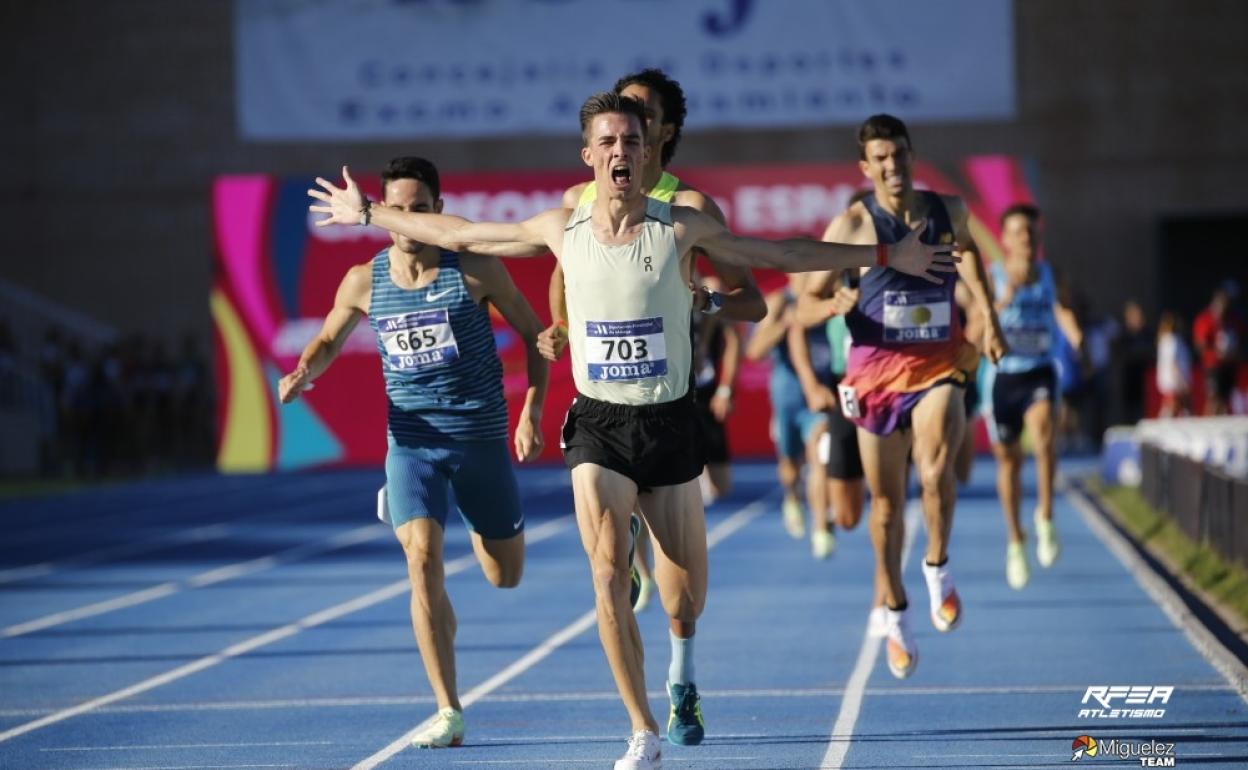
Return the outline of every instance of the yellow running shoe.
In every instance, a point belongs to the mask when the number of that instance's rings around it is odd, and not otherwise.
[[[812,554],[815,559],[821,560],[825,559],[833,553],[836,547],[836,539],[834,533],[829,530],[816,529],[812,534],[811,544]]]
[[[1045,568],[1051,567],[1057,559],[1061,550],[1055,527],[1051,519],[1043,519],[1038,512],[1034,519],[1037,536],[1037,559],[1039,564]]]
[[[465,733],[465,727],[462,712],[447,706],[439,710],[428,727],[418,733],[411,741],[411,745],[416,748],[438,748],[457,747],[462,745]]]
[[[786,532],[794,539],[802,539],[805,535],[805,515],[802,505],[796,498],[786,497],[782,504],[782,514],[783,522]]]
[[[1021,542],[1011,542],[1007,544],[1006,563],[1006,577],[1008,585],[1015,590],[1023,589],[1029,581],[1029,568],[1025,545]]]

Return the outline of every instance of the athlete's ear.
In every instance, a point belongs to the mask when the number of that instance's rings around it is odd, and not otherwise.
[[[661,131],[662,140],[660,143],[660,147],[665,146],[672,138],[675,132],[675,128],[674,124],[662,124]]]
[[[583,161],[588,167],[593,165],[589,146],[583,146],[581,152],[581,156]]]
[[[860,160],[858,163],[861,172],[864,177],[870,179],[869,166],[866,160]]]
[[[436,213],[441,214],[443,210],[444,204],[444,200],[441,198],[437,198],[433,205],[433,212]]]

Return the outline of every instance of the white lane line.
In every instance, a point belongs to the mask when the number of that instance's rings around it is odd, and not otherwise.
[[[214,770],[230,768],[297,768],[297,765],[285,764],[216,764],[212,765],[190,765],[168,766],[133,766],[98,768],[89,768],[85,770]]]
[[[435,703],[432,695],[416,696],[377,696],[197,702],[154,704],[124,704],[98,709],[101,714],[142,714],[252,710],[318,709],[389,706],[404,707]],[[974,687],[906,687],[866,688],[864,694],[871,697],[968,696],[1083,694],[1088,686],[1079,685]],[[796,690],[774,689],[746,690],[706,690],[702,695],[712,700],[775,698],[781,699],[841,697],[847,689],[834,687]],[[538,703],[618,700],[616,691],[597,692],[533,693],[509,693],[492,695],[489,700],[494,703]],[[55,708],[0,708],[0,718],[36,717],[51,713]],[[1227,685],[1186,684],[1181,686],[1182,692],[1235,693],[1235,689]],[[661,700],[667,693],[655,689],[647,693],[650,700]],[[725,737],[717,732],[716,737]]]
[[[1182,631],[1191,644],[1211,666],[1219,672],[1237,692],[1244,701],[1248,703],[1248,668],[1217,639],[1192,612],[1169,584],[1150,567],[1123,535],[1110,525],[1080,491],[1071,486],[1064,476],[1058,474],[1056,487],[1077,510],[1090,530],[1107,547],[1134,578],[1137,583],[1163,611],[1175,627]]]
[[[504,669],[470,690],[461,700],[461,704],[465,709],[534,666],[564,644],[595,625],[596,610],[591,609],[554,634]],[[707,540],[708,551],[767,510],[770,494],[740,509],[721,522],[708,533]],[[351,770],[372,770],[406,748],[415,735],[429,726],[437,718],[434,714],[377,752],[355,764]]]
[[[333,745],[332,741],[289,741],[287,742],[247,742],[225,743],[173,744],[142,745],[95,746],[50,747],[38,749],[42,752],[88,752],[111,751],[148,750],[226,748],[259,747],[284,747]]]
[[[182,580],[168,581],[142,590],[34,619],[0,629],[0,638],[11,638],[153,601],[189,589],[201,588],[314,556],[377,539],[390,534],[389,529],[375,523],[338,534],[324,540],[297,546],[269,555],[213,569]]]
[[[224,538],[232,531],[221,523],[197,528],[159,535],[148,539],[103,548],[66,558],[0,570],[0,584],[4,584],[46,576],[58,571],[92,565],[108,560],[144,554],[172,546]]]
[[[841,768],[845,759],[866,692],[866,684],[875,665],[883,640],[871,637],[868,629],[864,634],[858,658],[847,683],[844,696],[830,735],[828,748],[819,766],[823,769],[834,770]],[[921,503],[917,500],[910,500],[907,505],[904,521],[906,529],[902,555],[903,572],[909,557],[921,517]]]
[[[544,757],[530,759],[516,760],[467,760],[451,761],[451,765],[515,765],[538,766],[583,764],[602,765],[604,760],[587,758],[577,759],[557,759]],[[758,761],[764,758],[760,756],[721,756],[711,755],[708,756],[681,757],[681,763],[717,763],[727,761]],[[592,736],[581,740],[595,740]]]
[[[206,656],[130,686],[17,726],[0,733],[0,743],[86,713],[176,681],[257,649],[401,595],[409,590],[409,581],[405,578],[348,601],[327,608],[285,625],[230,646],[212,655]],[[573,524],[573,516],[567,515],[546,523],[526,533],[526,544],[546,539]],[[475,554],[469,553],[445,564],[444,575],[449,576],[465,570],[476,562]]]

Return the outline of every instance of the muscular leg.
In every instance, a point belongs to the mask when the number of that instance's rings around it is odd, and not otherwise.
[[[1007,443],[993,443],[992,448],[997,461],[997,484],[998,494],[1007,527],[1007,535],[1010,542],[1021,543],[1024,537],[1020,519],[1021,495],[1021,474],[1022,456],[1020,442],[1015,441]]]
[[[396,536],[404,548],[411,585],[411,613],[413,629],[426,673],[439,708],[449,707],[462,710],[457,694],[454,649],[453,645],[457,626],[455,615],[445,588],[443,565],[443,529],[434,519],[416,518],[396,528]]]
[[[708,577],[705,519],[698,484],[695,480],[682,484],[657,488],[640,496],[641,509],[654,537],[656,579],[662,603],[669,617],[672,632],[682,638],[690,638],[695,630],[695,624],[705,605]]]
[[[705,499],[711,502],[724,498],[731,492],[732,480],[731,465],[727,463],[715,463],[706,465],[702,479],[702,483],[706,493]]]
[[[862,479],[844,479],[828,478],[829,495],[831,502],[831,509],[834,513],[836,524],[845,529],[854,529],[860,521],[865,500],[865,491]]]
[[[783,456],[777,459],[777,467],[778,477],[786,498],[798,500],[798,484],[800,477],[800,460]]]
[[[871,537],[876,559],[875,579],[877,596],[893,609],[905,605],[907,600],[902,580],[901,555],[904,538],[904,508],[908,468],[907,461],[911,440],[908,431],[898,431],[886,436],[879,436],[860,428],[858,436],[865,477],[872,496],[869,524]]]
[[[658,728],[646,698],[641,637],[629,600],[630,578],[627,561],[629,542],[629,516],[637,503],[637,487],[629,478],[597,465],[587,463],[576,466],[571,472],[578,527],[591,567],[600,640],[625,707],[629,714],[633,731],[649,730],[657,734]]]
[[[1053,504],[1053,489],[1056,466],[1056,459],[1054,435],[1054,418],[1052,404],[1049,400],[1045,399],[1033,403],[1027,410],[1024,417],[1034,448],[1036,464],[1038,508],[1041,517],[1046,520],[1052,520]]]
[[[505,539],[485,539],[475,532],[471,532],[472,546],[487,580],[494,586],[502,588],[512,588],[519,584],[523,572],[524,560],[524,536],[522,532]]]
[[[652,561],[650,551],[650,533],[639,507],[636,512],[641,522],[635,545],[634,565],[643,579],[654,580],[654,575],[651,565]]]
[[[806,490],[807,504],[809,508],[812,532],[829,530],[829,510],[830,502],[826,466],[820,457],[819,444],[826,431],[826,424],[820,424],[812,429],[805,445],[807,469]]]
[[[920,481],[925,519],[929,535],[926,559],[928,564],[942,564],[946,559],[956,497],[956,479],[954,473],[954,456],[962,441],[965,424],[965,410],[962,390],[950,384],[932,388],[916,405],[912,413],[912,425],[914,436],[914,457]]]

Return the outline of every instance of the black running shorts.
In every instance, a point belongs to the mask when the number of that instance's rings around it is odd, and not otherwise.
[[[570,469],[584,463],[595,464],[622,474],[636,483],[640,491],[685,483],[699,477],[705,464],[693,393],[674,401],[650,405],[623,405],[604,402],[578,394],[565,418],[561,438],[566,465]]]
[[[710,402],[719,387],[713,382],[709,385],[697,389],[695,395],[696,412],[698,417],[698,425],[706,463],[711,464],[725,464],[730,461],[730,457],[725,425],[716,419],[710,408]]]

